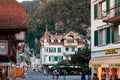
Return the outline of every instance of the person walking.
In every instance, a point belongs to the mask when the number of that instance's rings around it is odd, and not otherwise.
[[[92,74],[94,75],[92,80],[99,80],[99,79],[96,73]]]
[[[52,73],[53,79],[54,80],[55,79],[56,73],[54,69]]]
[[[60,79],[59,78],[60,73],[58,69],[56,72],[56,77],[57,75],[56,80]]]
[[[85,74],[82,72],[80,72],[81,78],[81,80],[85,80]]]

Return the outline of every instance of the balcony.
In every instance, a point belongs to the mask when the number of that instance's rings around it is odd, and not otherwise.
[[[102,18],[103,22],[110,23],[118,23],[120,20],[120,3],[119,5],[111,7],[110,9],[106,11],[102,11]]]
[[[75,53],[76,52],[72,52],[68,51],[70,52],[64,52],[63,55],[66,56],[74,55]]]

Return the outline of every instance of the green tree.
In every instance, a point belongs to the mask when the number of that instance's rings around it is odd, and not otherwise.
[[[83,48],[79,53],[78,51],[75,55],[71,56],[71,61],[70,61],[72,65],[77,65],[81,66],[82,70],[87,73],[91,73],[89,71],[89,62],[91,54],[91,50],[90,50],[88,45],[86,45],[85,48]]]
[[[59,64],[56,65],[68,66],[70,65],[70,61],[68,60],[63,60],[57,63]]]

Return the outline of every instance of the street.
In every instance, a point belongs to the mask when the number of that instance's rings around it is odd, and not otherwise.
[[[26,79],[22,79],[25,80],[52,80],[52,76],[50,75],[47,76],[42,74],[42,73],[30,70],[30,71],[27,72],[27,74]],[[80,76],[78,75],[76,76],[60,76],[58,80],[80,80]],[[19,80],[20,80],[20,79],[19,78]],[[55,78],[55,80],[56,80],[56,79]]]

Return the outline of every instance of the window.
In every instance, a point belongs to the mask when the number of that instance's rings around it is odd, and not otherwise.
[[[105,9],[109,9],[109,0],[107,0],[107,2],[104,0],[94,5],[94,19],[102,18],[101,17],[106,15],[106,14],[102,12],[107,10]],[[106,7],[105,8],[105,6],[106,6]]]
[[[75,50],[75,47],[72,47],[72,52],[76,51]]]
[[[62,61],[63,60],[63,56],[58,56],[58,61]]]
[[[115,11],[115,15],[120,15],[120,7],[117,6],[120,5],[120,0],[115,0],[115,7],[116,5]]]
[[[74,43],[74,40],[72,39],[67,39],[67,43]]]
[[[69,49],[70,48],[66,47],[66,51],[69,51]]]
[[[45,52],[49,52],[49,48],[47,47],[45,47]]]
[[[81,50],[81,48],[78,48],[78,54]]]
[[[108,28],[101,29],[98,31],[99,30],[94,31],[94,46],[99,46],[97,45],[101,46],[103,45],[110,44],[112,41],[112,33],[110,32],[112,32],[110,27],[106,27]]]
[[[114,38],[113,36],[114,39],[114,42],[119,42],[120,40],[120,25],[115,25],[117,26],[114,26],[112,31],[114,31],[113,34]]]
[[[58,40],[56,39],[53,41],[56,43],[58,43]]]
[[[53,61],[58,61],[59,57],[58,59],[58,56],[49,56],[49,61],[55,62]]]
[[[100,45],[105,45],[106,43],[106,29],[103,29],[99,30],[99,45],[102,46]]]
[[[59,46],[58,51],[58,53],[61,53],[61,48]]]
[[[49,49],[50,54],[51,53],[55,53],[56,52],[56,48],[52,47],[50,48]]]
[[[58,57],[56,55],[54,58],[55,61],[58,61]]]

